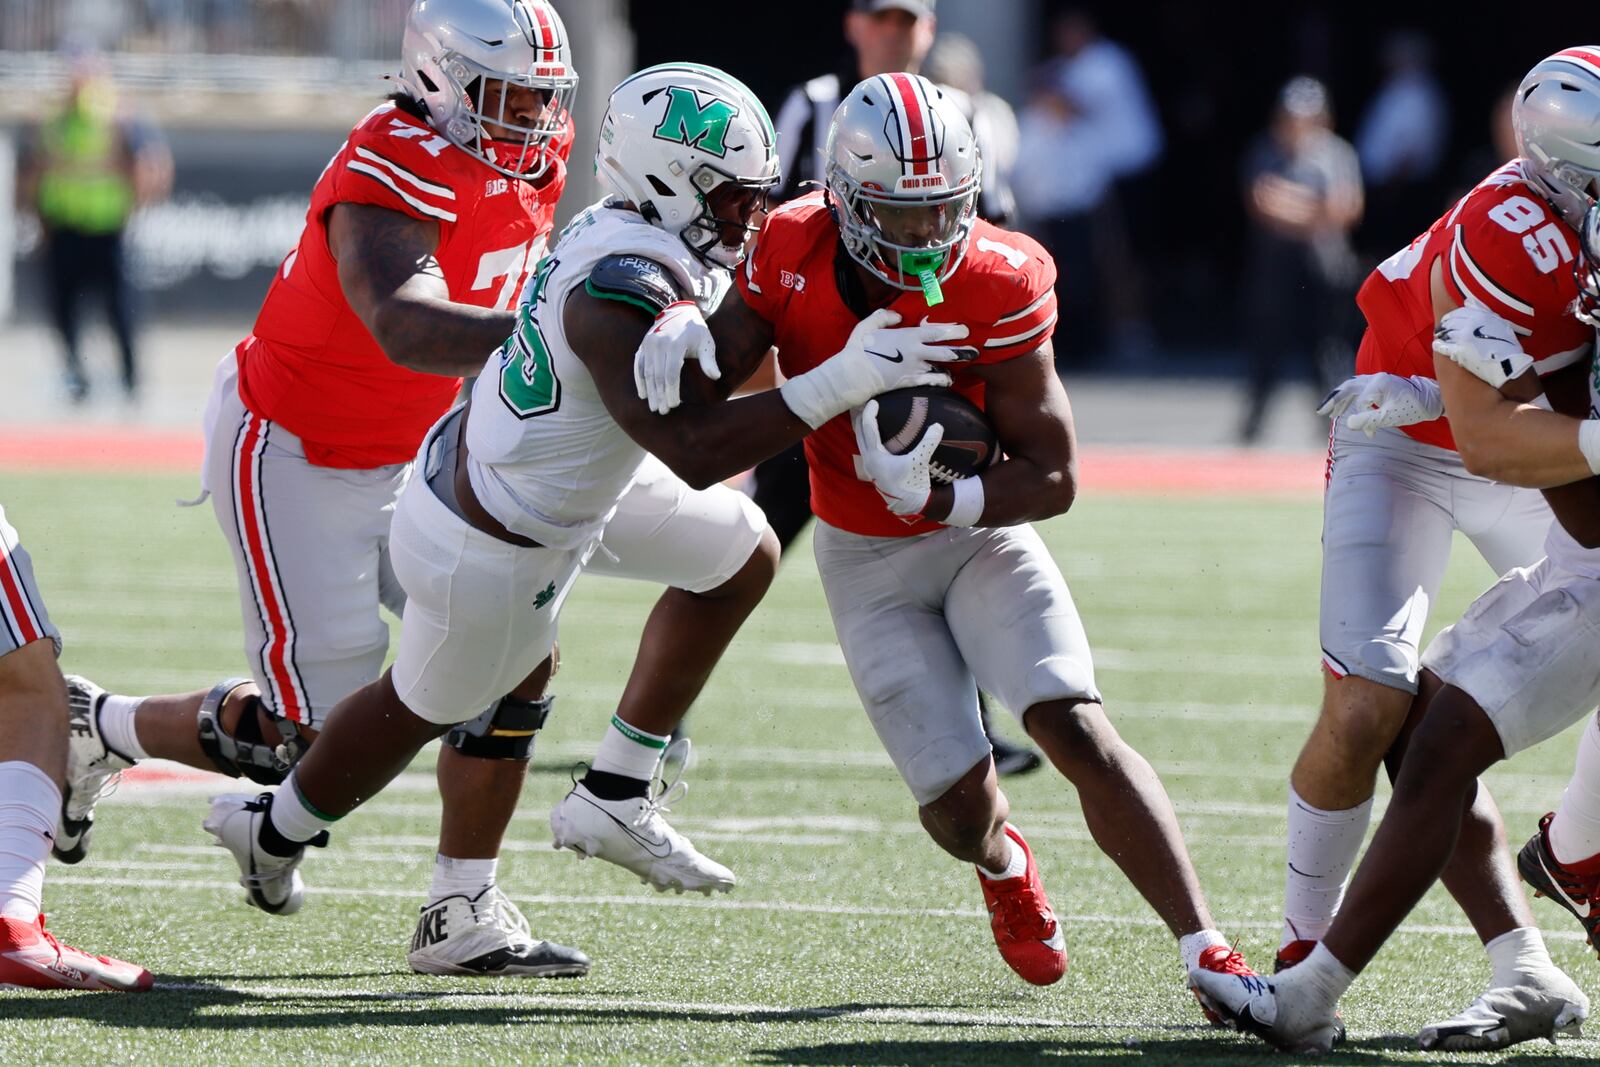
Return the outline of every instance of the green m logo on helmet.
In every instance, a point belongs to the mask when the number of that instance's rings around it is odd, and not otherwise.
[[[702,105],[696,89],[670,85],[666,90],[668,102],[664,117],[653,133],[655,138],[681,144],[721,158],[728,152],[727,135],[731,120],[740,113],[740,108],[715,95]]]

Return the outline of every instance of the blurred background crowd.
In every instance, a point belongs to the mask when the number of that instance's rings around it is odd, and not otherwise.
[[[1532,62],[1587,37],[1582,26],[1506,17],[1489,27],[1444,4],[1308,3],[1060,3],[1044,0],[826,0],[792,5],[703,0],[689,6],[644,0],[555,0],[572,34],[581,75],[576,159],[585,157],[609,88],[632,68],[684,57],[722,66],[751,84],[779,123],[788,191],[801,193],[839,87],[884,69],[914,68],[965,93],[993,186],[984,213],[1038,236],[1059,260],[1064,314],[1056,345],[1063,373],[1140,379],[1239,379],[1244,392],[1228,430],[1238,441],[1256,441],[1273,392],[1288,378],[1329,384],[1349,373],[1362,324],[1352,296],[1364,273],[1427,227],[1461,193],[1512,154],[1507,95]],[[272,271],[296,239],[312,183],[353,122],[386,93],[409,0],[5,0],[0,12],[0,322],[54,324],[64,402],[88,401],[92,382],[140,398],[138,322],[248,325]],[[119,375],[83,369],[78,329],[103,307]],[[563,205],[568,213],[595,195],[582,164]]]

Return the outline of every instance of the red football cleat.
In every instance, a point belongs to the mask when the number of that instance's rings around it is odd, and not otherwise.
[[[1197,962],[1198,969],[1218,974],[1254,977],[1256,973],[1247,963],[1242,954],[1225,945],[1214,945],[1202,951]],[[1221,1013],[1202,993],[1191,978],[1190,987],[1206,1018],[1213,1026],[1220,1027],[1227,1025]],[[1315,942],[1294,942],[1314,947]]]
[[[1310,939],[1299,939],[1290,942],[1278,949],[1274,962],[1274,973],[1278,973],[1288,969],[1304,961],[1314,949],[1318,942]]]
[[[1540,820],[1538,832],[1520,849],[1517,860],[1520,877],[1534,890],[1535,897],[1547,897],[1568,910],[1581,923],[1590,946],[1600,952],[1600,856],[1565,865],[1556,858],[1549,841],[1549,827],[1555,813],[1549,813]]]
[[[93,956],[72,947],[60,944],[45,927],[45,919],[42,914],[33,924],[11,919],[0,919],[0,986],[55,989],[135,991],[150,989],[154,983],[152,974],[140,966],[102,956]]]
[[[1007,824],[1004,831],[1023,851],[1027,859],[1026,871],[1020,877],[993,881],[980,873],[979,878],[996,943],[1003,958],[1016,973],[1032,984],[1049,985],[1061,979],[1068,968],[1063,936],[1042,885],[1034,858],[1026,842],[1015,828]]]

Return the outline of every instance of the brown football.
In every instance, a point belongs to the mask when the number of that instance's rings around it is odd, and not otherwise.
[[[901,389],[882,394],[875,398],[878,404],[877,424],[885,447],[894,454],[903,454],[921,440],[928,427],[937,422],[944,427],[944,435],[930,462],[931,475],[936,482],[945,483],[977,474],[992,464],[999,453],[998,440],[991,424],[981,409],[961,395],[947,388],[925,386]]]

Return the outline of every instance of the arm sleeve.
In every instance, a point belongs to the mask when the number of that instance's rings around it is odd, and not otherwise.
[[[432,130],[396,121],[389,127],[357,131],[332,164],[332,202],[367,203],[417,218],[455,224],[462,207],[450,174],[440,157],[454,146]]]

